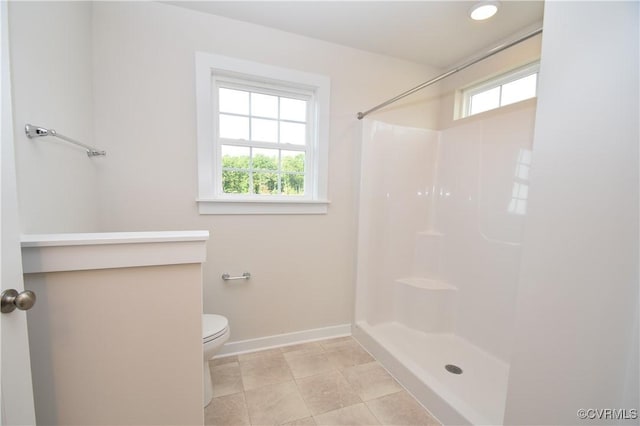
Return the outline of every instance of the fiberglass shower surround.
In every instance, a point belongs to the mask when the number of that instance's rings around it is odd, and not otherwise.
[[[363,124],[355,336],[444,423],[501,424],[504,414],[521,248],[520,244],[526,207],[536,101],[526,101],[519,105],[462,121],[442,131],[402,127],[366,119]]]

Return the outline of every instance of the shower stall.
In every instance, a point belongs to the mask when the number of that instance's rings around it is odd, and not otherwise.
[[[362,121],[362,138],[355,337],[371,352],[444,424],[499,424],[503,421],[521,249],[520,245],[527,205],[528,180],[536,101],[526,101],[517,105],[456,121],[448,128],[436,130],[404,127],[367,119]]]

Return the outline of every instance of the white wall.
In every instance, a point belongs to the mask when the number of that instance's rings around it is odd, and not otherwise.
[[[103,2],[94,4],[93,31],[95,118],[96,144],[108,150],[109,155],[103,166],[100,185],[100,225],[105,230],[208,229],[212,235],[208,247],[209,258],[204,271],[204,312],[225,314],[230,320],[232,341],[347,323],[352,321],[354,303],[356,208],[359,121],[355,117],[356,112],[370,107],[438,72],[430,68],[253,25],[154,2]],[[195,201],[197,194],[194,51],[210,52],[329,76],[331,80],[331,100],[329,188],[330,207],[327,216],[200,216]],[[437,103],[424,102],[434,94],[426,92],[393,107],[390,112],[379,116],[408,125],[433,126],[437,118]],[[251,271],[251,281],[225,284],[219,277],[225,272],[235,275]]]
[[[14,2],[9,3],[12,81],[13,91],[17,180],[22,231],[26,233],[69,232],[94,231],[98,229],[98,200],[97,181],[101,158],[88,159],[85,150],[50,137],[29,140],[25,135],[23,126],[27,123],[52,128],[65,135],[88,144],[93,144],[92,51],[91,4],[87,2]]]
[[[623,424],[622,420],[591,419],[579,420],[577,409],[638,409],[638,200],[639,184],[638,180],[639,6],[638,2],[546,2],[545,25],[528,218],[525,225],[524,246],[520,278],[514,351],[511,367],[505,419],[507,424]]]

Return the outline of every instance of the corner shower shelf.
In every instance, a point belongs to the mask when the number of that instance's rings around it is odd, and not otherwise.
[[[395,279],[394,288],[394,303],[395,317],[404,325],[426,333],[448,333],[454,330],[457,299],[457,287],[443,281],[416,277]]]

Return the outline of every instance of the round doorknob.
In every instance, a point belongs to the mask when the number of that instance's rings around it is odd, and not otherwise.
[[[8,313],[12,312],[17,308],[20,310],[28,310],[33,307],[36,301],[35,293],[29,290],[19,293],[14,289],[9,289],[2,292],[0,296],[0,311],[3,313]]]

